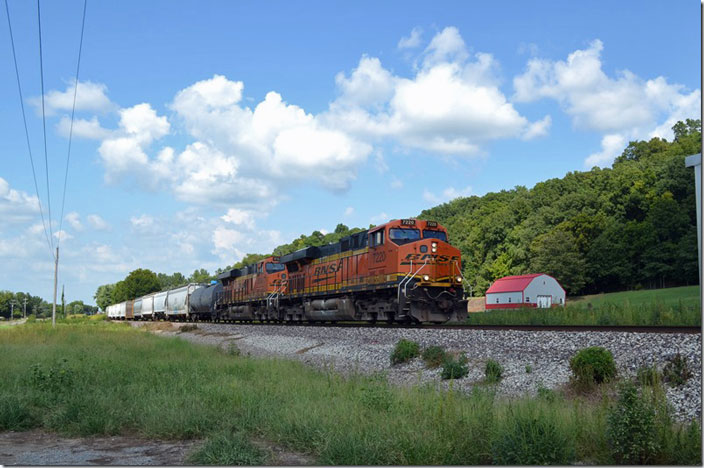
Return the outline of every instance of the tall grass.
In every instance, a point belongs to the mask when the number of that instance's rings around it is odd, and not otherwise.
[[[264,458],[243,437],[256,436],[313,456],[319,464],[371,465],[382,464],[446,465],[455,464],[613,462],[605,435],[607,406],[580,401],[566,401],[561,397],[520,398],[509,403],[496,398],[490,389],[478,388],[469,396],[430,385],[398,388],[389,385],[382,376],[342,378],[338,373],[316,371],[296,362],[233,356],[210,347],[195,345],[177,338],[162,338],[118,324],[87,320],[80,324],[59,323],[56,328],[42,322],[0,330],[0,430],[21,430],[40,427],[75,436],[124,434],[173,439],[205,438],[209,441],[190,460],[200,463],[258,463]],[[690,447],[687,463],[702,463],[693,439],[701,433],[698,424],[688,432],[669,422],[661,428],[663,436]]]
[[[650,326],[701,326],[701,307],[679,303],[671,305],[660,302],[632,305],[627,302],[621,304],[606,303],[592,308],[573,305],[543,309],[526,308],[499,310],[494,310],[470,314],[464,323],[476,325],[555,325]]]

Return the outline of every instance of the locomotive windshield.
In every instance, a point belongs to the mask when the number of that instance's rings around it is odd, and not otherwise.
[[[389,239],[397,245],[401,245],[416,241],[420,239],[420,231],[417,229],[391,228],[389,231]]]
[[[424,231],[423,229],[423,236],[425,239],[432,238],[438,239],[444,242],[447,242],[447,237],[445,232],[436,230],[425,229]]]
[[[267,263],[266,266],[266,272],[270,274],[270,273],[274,273],[282,271],[286,270],[285,269],[285,265],[278,263]]]

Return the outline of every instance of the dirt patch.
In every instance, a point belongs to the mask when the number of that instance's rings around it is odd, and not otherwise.
[[[139,327],[147,331],[153,332],[158,331],[174,331],[174,325],[170,322],[149,322]]]
[[[132,437],[119,436],[107,437],[67,438],[39,430],[23,432],[8,432],[0,433],[0,464],[5,465],[143,465],[183,465],[187,455],[199,441],[170,441],[148,440]]]

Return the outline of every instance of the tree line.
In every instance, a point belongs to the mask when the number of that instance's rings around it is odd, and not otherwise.
[[[52,305],[38,296],[34,296],[26,292],[14,292],[3,290],[0,293],[0,316],[4,319],[9,319],[11,315],[15,319],[22,318],[26,312],[26,316],[34,315],[35,317],[42,318],[50,317],[52,312]],[[62,295],[61,301],[57,306],[57,312],[58,316],[70,314],[84,314],[89,315],[97,313],[98,309],[97,307],[89,305],[77,300],[66,304]]]
[[[693,284],[698,284],[695,188],[693,170],[684,166],[684,157],[701,152],[701,121],[689,119],[674,125],[674,141],[659,138],[630,142],[610,168],[575,171],[537,184],[531,189],[521,186],[484,195],[458,198],[422,212],[417,218],[438,221],[448,229],[451,243],[461,250],[463,273],[470,283],[473,296],[482,295],[495,280],[504,276],[538,272],[546,273],[556,278],[570,295]],[[135,270],[118,283],[99,286],[94,297],[101,308],[153,292],[171,289],[193,282],[207,283],[222,272],[252,264],[271,255],[282,256],[308,246],[318,246],[337,242],[343,237],[365,230],[338,224],[333,232],[325,234],[317,230],[275,248],[271,254],[248,253],[241,261],[216,270],[212,276],[206,269],[197,270],[188,278],[181,273],[165,274],[143,269]]]

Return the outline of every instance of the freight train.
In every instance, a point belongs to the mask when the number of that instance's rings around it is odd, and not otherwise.
[[[466,313],[460,251],[449,244],[447,230],[436,222],[413,219],[400,219],[342,238],[339,242],[317,247],[308,247],[280,257],[271,256],[249,266],[224,272],[210,285],[192,284],[176,289],[153,294],[107,307],[107,314],[110,319],[213,321],[308,322],[343,321],[437,323],[466,318]]]

